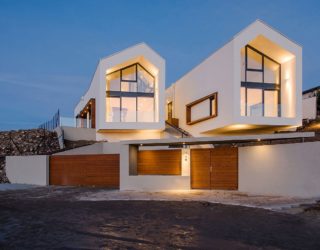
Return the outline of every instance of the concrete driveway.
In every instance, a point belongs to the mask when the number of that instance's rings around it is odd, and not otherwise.
[[[197,190],[193,190],[183,191],[179,190],[173,191],[151,192],[126,191],[110,190],[96,190],[95,192],[90,191],[82,193],[75,198],[85,201],[96,201],[119,200],[143,200],[166,201],[196,201],[225,204],[230,205],[236,205],[261,208],[275,210],[284,210],[289,208],[296,207],[302,204],[312,204],[317,202],[320,198],[305,198],[293,197],[257,195],[234,191]]]
[[[215,197],[214,201],[221,199],[236,202],[247,200],[255,200],[263,203],[264,198],[260,196],[250,197],[235,192],[218,192],[218,193],[194,191],[192,193],[174,192],[148,193],[122,192],[91,188],[46,187],[9,191],[0,191],[0,249],[172,249],[320,249],[320,220],[319,211],[313,210],[290,214],[257,208],[208,203],[208,199]],[[192,199],[199,200],[205,198],[206,202],[190,201]],[[280,199],[268,197],[278,204]],[[167,199],[173,201],[156,201],[159,199]]]

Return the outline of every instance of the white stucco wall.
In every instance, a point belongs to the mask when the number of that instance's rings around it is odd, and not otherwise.
[[[54,154],[55,155],[84,155],[103,154],[120,154],[120,145],[122,145],[118,142],[113,142],[115,143],[109,142],[97,142],[97,143],[90,145],[77,148],[61,152]]]
[[[96,140],[99,141],[117,142],[125,140],[130,140],[151,139],[160,139],[162,135],[162,131],[145,130],[141,130],[123,131],[119,130],[121,131],[115,131],[113,132],[111,131],[99,133],[96,134]]]
[[[309,197],[320,197],[320,142],[310,142],[308,143],[284,144],[263,146],[245,147],[239,148],[239,191],[261,194],[264,194]]]
[[[313,97],[309,98],[303,99],[302,103],[303,105],[303,119],[315,119],[317,114],[316,105],[317,97]]]
[[[232,42],[229,42],[185,75],[170,87],[167,91],[167,101],[173,101],[173,117],[179,119],[179,126],[190,133],[194,136],[203,136],[201,133],[211,130],[218,127],[222,127],[232,123],[233,107],[233,47]],[[192,125],[186,125],[186,105],[194,101],[213,93],[218,91],[218,116],[214,118]]]
[[[60,128],[63,130],[63,135],[64,139],[73,141],[84,140],[95,141],[96,139],[96,131],[95,129],[87,128],[80,128],[68,127],[64,126]]]
[[[6,173],[8,178],[11,183],[18,184],[24,184],[45,185],[49,185],[49,157],[45,155],[36,155],[34,156],[6,156]]]

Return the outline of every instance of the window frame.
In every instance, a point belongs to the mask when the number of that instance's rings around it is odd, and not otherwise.
[[[240,88],[243,87],[245,88],[245,116],[248,116],[247,107],[248,93],[248,89],[261,89],[262,91],[262,117],[266,117],[265,114],[265,101],[264,99],[265,93],[263,92],[273,90],[278,92],[278,98],[277,117],[281,117],[281,64],[265,54],[253,47],[247,44],[245,47],[245,81],[241,81],[241,84]],[[265,80],[264,73],[265,75],[264,64],[265,58],[279,65],[279,73],[278,71],[279,77],[279,83],[266,83]],[[248,49],[250,49],[261,56],[262,56],[262,62],[261,69],[258,69],[248,68]],[[250,72],[261,72],[262,76],[262,82],[253,82],[247,81],[247,74],[248,70]]]
[[[187,125],[192,125],[209,119],[214,118],[218,116],[218,92],[215,92],[211,94],[196,100],[186,105],[186,121]],[[209,100],[209,116],[204,117],[196,120],[191,121],[191,111],[192,107],[206,100]],[[215,109],[213,113],[212,107],[212,103],[213,99],[215,102]]]
[[[148,70],[139,63],[134,63],[132,64],[127,66],[111,72],[107,74],[106,75],[106,79],[107,81],[107,76],[116,73],[116,72],[120,72],[120,76],[119,87],[120,91],[116,91],[106,90],[106,98],[111,97],[116,97],[120,98],[120,122],[123,122],[121,118],[122,118],[122,98],[129,97],[135,97],[136,101],[136,118],[135,122],[139,122],[138,113],[138,97],[146,97],[153,98],[154,108],[153,123],[156,119],[155,108],[156,101],[155,103],[155,88],[154,86],[153,91],[154,92],[138,92],[138,66],[139,66],[151,76],[153,80],[153,85],[155,86],[155,78]],[[123,79],[122,71],[127,69],[134,66],[135,66],[135,80],[127,80]],[[136,83],[136,92],[122,91],[122,83],[124,82],[131,84],[129,83]],[[108,86],[107,83],[106,86]],[[134,122],[129,122],[132,123]]]

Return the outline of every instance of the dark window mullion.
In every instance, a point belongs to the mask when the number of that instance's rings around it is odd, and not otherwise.
[[[264,84],[264,56],[262,56],[262,81]]]
[[[262,115],[264,118],[265,114],[265,89],[262,89]]]
[[[259,69],[253,69],[249,68],[245,71],[259,72],[263,72],[263,70]]]

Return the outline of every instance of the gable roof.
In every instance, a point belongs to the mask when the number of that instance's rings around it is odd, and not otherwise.
[[[257,24],[258,23],[259,23],[274,31],[275,32],[289,40],[295,44],[300,47],[302,47],[302,45],[298,43],[281,32],[268,24],[262,20],[260,19],[256,19],[256,20],[243,29],[234,36],[232,40],[239,36],[242,33],[246,30],[251,28],[252,26]]]
[[[108,59],[117,55],[121,53],[123,53],[129,50],[135,49],[136,47],[143,46],[157,54],[161,59],[165,60],[159,53],[146,43],[145,42],[141,42],[139,43],[138,43],[132,46],[126,48],[122,50],[118,50],[118,51],[110,55],[104,57],[99,60],[99,61]]]

